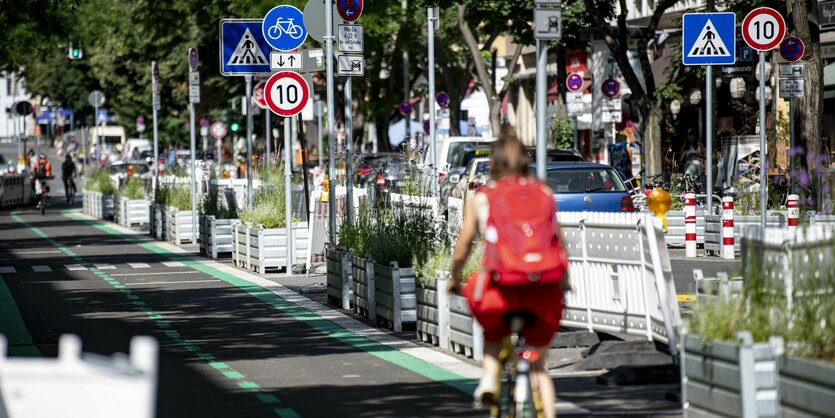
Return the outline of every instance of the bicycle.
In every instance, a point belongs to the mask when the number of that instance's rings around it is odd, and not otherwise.
[[[65,188],[67,203],[71,207],[74,203],[74,198],[77,191],[74,179],[74,177],[69,177],[64,179]]]
[[[532,315],[526,312],[516,312],[506,314],[506,320],[511,324],[511,335],[505,339],[505,344],[499,358],[502,365],[498,398],[490,409],[490,418],[540,418],[544,417],[542,398],[532,383],[531,374],[533,364],[537,362],[539,354],[525,343],[521,333],[527,324],[531,324],[535,319]]]
[[[40,212],[42,216],[45,215],[45,211],[48,204],[49,198],[49,187],[46,180],[50,180],[54,178],[53,176],[47,176],[41,179],[35,179],[35,186],[36,192],[38,196],[37,203],[37,208]]]
[[[303,28],[300,26],[293,23],[295,19],[283,19],[279,18],[274,26],[270,27],[267,31],[267,35],[274,40],[281,38],[282,34],[285,33],[293,39],[300,39],[303,34]]]

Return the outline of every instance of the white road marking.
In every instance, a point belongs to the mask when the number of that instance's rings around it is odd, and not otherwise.
[[[199,271],[185,271],[181,272],[166,272],[144,273],[127,273],[111,274],[111,276],[117,277],[132,276],[145,276],[164,275],[168,275],[191,274],[199,274]]]
[[[80,271],[87,270],[87,268],[79,264],[73,264],[64,266],[70,271]]]
[[[16,273],[16,269],[14,267],[4,266],[0,266],[0,274]]]
[[[182,262],[174,261],[166,261],[168,262],[163,262],[161,263],[167,267],[185,267],[185,266]]]
[[[35,265],[31,266],[33,271],[36,272],[51,272],[52,270],[49,266],[43,265]]]
[[[44,250],[42,251],[14,251],[14,254],[19,255],[28,255],[47,254],[52,254],[63,253],[59,250]]]
[[[113,265],[107,264],[94,264],[95,268],[99,269],[100,270],[114,270],[117,268]]]
[[[196,280],[192,281],[180,281],[158,282],[149,282],[129,283],[125,283],[125,286],[132,286],[155,285],[178,284],[198,283],[202,283],[221,282],[221,280]]]
[[[148,268],[150,268],[150,265],[146,263],[128,263],[129,266],[135,269]]]

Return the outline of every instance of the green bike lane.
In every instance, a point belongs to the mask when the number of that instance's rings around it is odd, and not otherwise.
[[[62,333],[80,334],[86,351],[105,353],[125,352],[131,335],[145,334],[156,337],[162,346],[157,416],[336,417],[464,417],[485,415],[468,407],[474,382],[425,360],[418,359],[367,337],[364,333],[347,330],[322,314],[303,308],[288,298],[227,268],[221,268],[172,251],[168,247],[72,213],[39,215],[23,212],[18,214],[0,213],[0,267],[13,267],[16,272],[1,274],[11,293],[34,348],[46,356],[55,355],[57,338]],[[9,329],[9,321],[5,314],[0,326]]]

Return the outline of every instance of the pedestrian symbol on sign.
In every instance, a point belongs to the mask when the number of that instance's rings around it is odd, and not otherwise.
[[[268,61],[259,47],[253,40],[252,32],[247,28],[244,33],[228,62],[227,65],[261,65],[265,64],[269,65]]]
[[[702,57],[707,56],[726,57],[730,56],[728,49],[722,40],[714,31],[712,21],[708,19],[689,55],[692,57]]]

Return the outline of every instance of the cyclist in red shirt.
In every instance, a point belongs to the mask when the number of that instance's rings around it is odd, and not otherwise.
[[[563,306],[563,276],[567,268],[567,257],[560,241],[553,192],[543,183],[529,176],[529,159],[525,149],[511,128],[507,128],[500,139],[494,143],[491,158],[491,181],[475,194],[465,209],[462,226],[453,255],[452,275],[448,291],[455,291],[460,287],[462,270],[470,254],[474,239],[479,233],[484,240],[485,254],[480,271],[472,275],[463,290],[474,316],[484,329],[485,344],[482,377],[474,394],[476,404],[492,404],[498,397],[499,356],[502,346],[502,340],[512,332],[507,321],[509,313],[526,314],[534,319],[521,331],[527,345],[533,346],[539,355],[531,374],[533,387],[537,389],[543,401],[543,412],[546,418],[555,418],[555,392],[553,383],[544,369],[551,340],[558,330]]]

